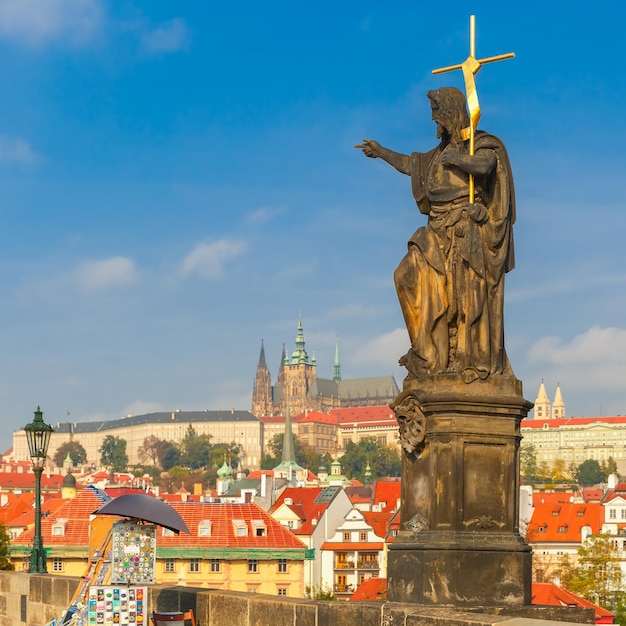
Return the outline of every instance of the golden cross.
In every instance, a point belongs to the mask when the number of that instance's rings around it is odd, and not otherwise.
[[[513,58],[516,54],[510,53],[485,58],[478,60],[475,57],[475,15],[470,15],[470,52],[468,57],[463,63],[438,69],[432,70],[433,75],[461,69],[463,73],[465,84],[467,101],[470,118],[469,137],[470,141],[469,154],[474,156],[475,148],[475,136],[480,116],[480,108],[475,81],[475,75],[481,68],[484,64],[506,59]],[[469,176],[469,199],[470,203],[474,203],[474,177],[471,173]]]

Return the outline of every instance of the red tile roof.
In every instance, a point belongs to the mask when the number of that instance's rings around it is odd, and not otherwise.
[[[383,539],[387,537],[390,527],[390,523],[394,513],[388,512],[375,512],[363,511],[362,513],[367,524],[371,526],[377,536]]]
[[[388,512],[395,511],[398,506],[398,501],[401,496],[401,483],[399,479],[394,481],[388,480],[377,480],[374,486],[373,502],[375,506],[385,503],[383,511]]]
[[[102,505],[99,502],[91,489],[85,489],[78,492],[75,498],[69,499],[58,499],[45,503],[42,507],[43,515],[41,525],[41,530],[45,546],[62,545],[87,546],[89,542],[89,526],[91,513]],[[21,534],[13,543],[21,545],[33,543],[34,529],[30,529]],[[60,519],[67,520],[63,535],[53,535],[52,526]],[[45,504],[54,506],[46,516],[45,512]]]
[[[584,526],[590,526],[592,535],[599,534],[604,520],[604,507],[598,503],[593,502],[585,503],[540,503],[536,505],[529,525],[526,538],[530,542],[548,542],[581,543],[582,539],[581,530]]]
[[[303,550],[307,547],[286,528],[279,524],[256,504],[215,504],[191,502],[170,504],[181,515],[191,534],[166,535],[159,529],[157,533],[157,548],[246,548],[279,550],[284,549],[294,549]],[[86,489],[79,492],[75,498],[61,501],[61,505],[54,512],[42,519],[42,534],[46,546],[62,545],[89,546],[89,537],[90,515],[102,505],[90,489]],[[55,536],[51,533],[53,524],[62,518],[67,520],[64,534]],[[199,536],[198,529],[201,520],[210,520],[210,536]],[[32,543],[33,530],[23,532],[14,543],[27,544]],[[243,520],[246,530],[245,536],[237,536],[232,520]],[[257,535],[251,520],[260,520],[259,526],[265,529],[262,536]]]
[[[394,413],[388,405],[376,406],[331,409],[329,413],[336,417],[338,425],[344,428],[353,426],[355,424],[381,425],[397,426],[397,421]]]
[[[165,536],[158,532],[157,547],[230,548],[228,549],[244,548],[282,550],[283,549],[305,549],[306,545],[288,529],[281,525],[256,504],[188,503],[175,503],[171,505],[182,517],[190,531],[190,535],[183,533],[179,535]],[[198,528],[202,520],[209,520],[211,524],[210,536],[198,536]],[[238,537],[232,520],[243,520],[247,534]],[[260,520],[259,527],[265,527],[262,537],[256,534],[252,520]]]
[[[383,578],[372,577],[363,581],[349,599],[354,601],[363,600],[383,600],[386,598],[387,584],[387,580]]]
[[[614,614],[607,610],[569,591],[551,583],[538,583],[532,582],[532,604],[538,605],[561,606],[577,606],[581,608],[593,608],[595,611],[595,624],[613,624]]]
[[[315,500],[321,492],[323,488],[319,487],[290,487],[285,489],[278,499],[269,511],[270,515],[282,505],[288,506],[301,521],[300,527],[291,531],[297,535],[311,535],[317,522],[322,516],[331,502],[316,503]],[[285,504],[286,499],[291,499],[292,504]]]
[[[626,425],[626,416],[615,416],[613,417],[581,417],[569,418],[547,419],[524,419],[521,423],[522,428],[542,429],[546,423],[549,428],[559,428],[565,426],[577,426],[601,423],[612,424],[617,425],[622,424]]]
[[[298,420],[298,423],[320,423],[324,424],[337,425],[337,420],[336,416],[326,413],[313,411],[302,415]]]

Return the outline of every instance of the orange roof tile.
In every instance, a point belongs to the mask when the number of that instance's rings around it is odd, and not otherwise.
[[[582,541],[581,529],[586,526],[590,526],[592,534],[599,534],[604,520],[604,507],[598,503],[593,502],[585,503],[571,503],[540,503],[535,506],[528,529],[526,539],[530,542],[551,542],[578,543]]]
[[[366,579],[360,584],[349,600],[353,601],[364,600],[384,600],[386,596],[387,586],[387,579],[385,578],[371,577],[373,578]]]
[[[584,598],[554,584],[550,583],[538,583],[532,582],[532,598],[531,603],[537,605],[562,606],[569,606],[573,605],[582,608],[593,608],[595,612],[595,616],[596,624],[613,624],[614,614],[600,606],[594,604]]]
[[[398,501],[401,495],[401,483],[399,479],[397,480],[377,480],[374,486],[373,502],[376,506],[385,503],[383,510],[386,512],[396,510],[398,505]]]
[[[390,523],[394,513],[388,512],[374,512],[364,511],[362,513],[367,524],[371,526],[377,536],[383,539],[386,538],[390,528]]]

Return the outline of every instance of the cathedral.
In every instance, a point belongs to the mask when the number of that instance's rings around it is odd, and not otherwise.
[[[393,376],[342,380],[338,344],[336,347],[332,379],[317,378],[317,366],[315,357],[310,357],[306,351],[302,319],[300,318],[298,325],[294,351],[289,358],[284,345],[276,381],[273,385],[265,357],[264,343],[261,341],[260,355],[252,395],[252,413],[256,416],[287,415],[287,409],[293,416],[308,411],[326,412],[331,409],[345,407],[377,406],[392,403],[399,393],[399,388]]]

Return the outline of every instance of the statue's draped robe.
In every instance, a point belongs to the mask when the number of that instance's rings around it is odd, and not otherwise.
[[[442,144],[428,153],[413,153],[410,157],[410,171],[413,194],[421,213],[428,215],[427,225],[417,230],[408,241],[408,252],[396,270],[394,276],[398,295],[411,342],[411,348],[403,361],[410,373],[417,376],[448,371],[463,372],[468,381],[498,373],[512,373],[504,347],[503,316],[504,274],[514,267],[512,224],[515,220],[515,205],[512,174],[505,147],[498,138],[479,131],[475,141],[475,154],[490,150],[495,156],[495,164],[489,175],[475,177],[475,203],[470,205],[468,197],[468,175],[456,166],[441,164],[440,159],[447,146]]]

